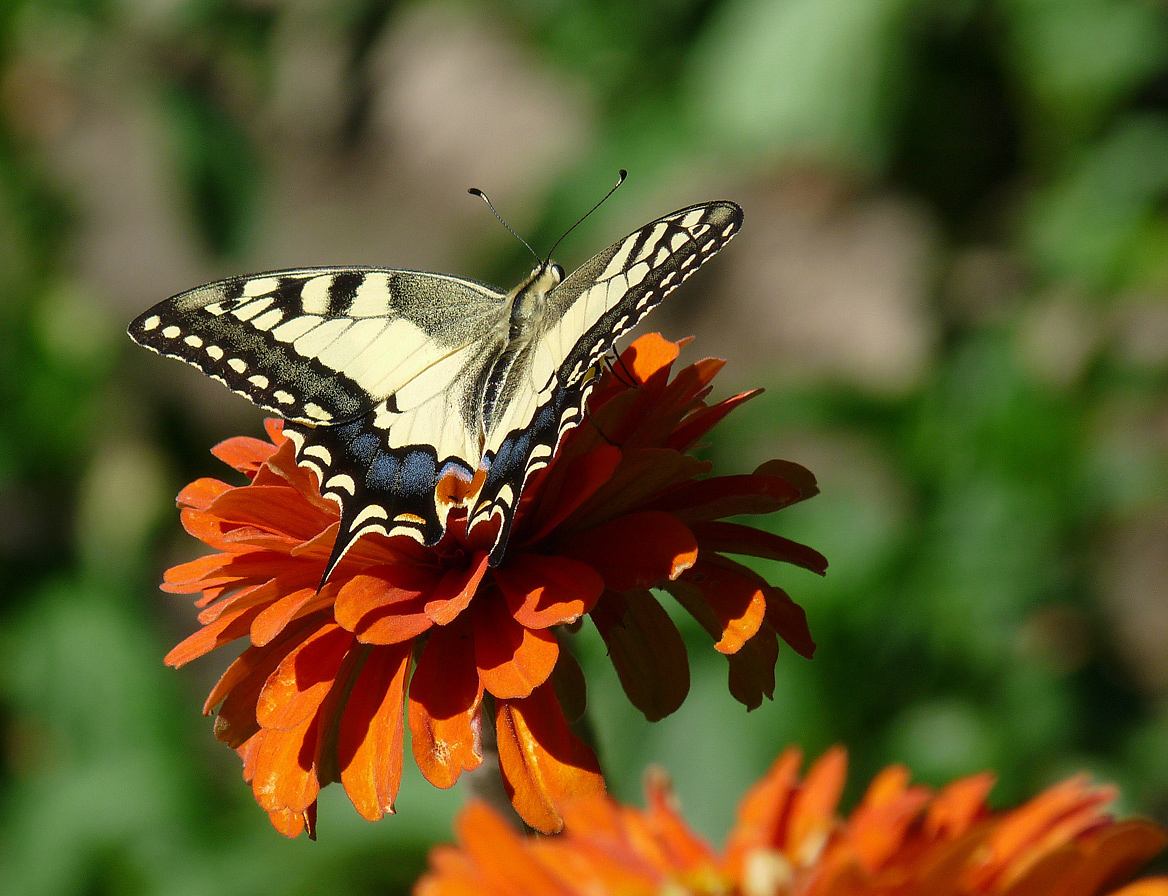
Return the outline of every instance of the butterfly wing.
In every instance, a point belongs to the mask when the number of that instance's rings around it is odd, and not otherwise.
[[[490,560],[496,565],[503,557],[521,492],[530,475],[549,462],[565,433],[582,421],[585,402],[596,381],[595,369],[605,354],[655,306],[727,243],[742,225],[742,209],[732,202],[720,201],[690,206],[649,223],[590,259],[550,292],[542,331],[516,358],[499,381],[498,413],[488,423],[483,463],[490,466],[468,523],[471,527],[496,519],[498,529]]]
[[[314,268],[234,278],[202,286],[158,304],[132,322],[128,332],[138,344],[189,363],[288,422],[284,430],[296,447],[297,461],[318,473],[322,493],[340,503],[341,527],[325,578],[355,539],[367,531],[410,535],[431,544],[441,537],[452,502],[435,502],[435,489],[445,472],[467,481],[479,463],[482,445],[476,417],[482,372],[501,349],[506,332],[505,294],[485,284],[443,275],[382,269]]]
[[[317,268],[275,272],[214,282],[167,299],[138,317],[129,327],[129,335],[142,346],[193,365],[259,406],[292,421],[325,426],[352,419],[370,411],[377,403],[496,325],[504,295],[488,285],[448,276],[405,271],[353,268]]]

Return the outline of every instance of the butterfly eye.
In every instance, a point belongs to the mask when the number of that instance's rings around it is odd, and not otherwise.
[[[562,282],[565,276],[564,268],[557,264],[552,264],[550,269],[554,278],[557,283]]]

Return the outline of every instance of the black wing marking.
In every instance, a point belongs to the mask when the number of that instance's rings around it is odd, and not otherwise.
[[[741,207],[726,201],[693,205],[649,223],[586,262],[549,294],[549,312],[544,330],[526,353],[516,359],[502,388],[507,392],[504,412],[488,434],[483,463],[490,467],[467,524],[472,527],[497,517],[499,529],[491,555],[491,564],[501,563],[521,493],[531,474],[549,463],[565,433],[582,421],[584,404],[596,381],[595,368],[613,345],[663,299],[725,245],[740,228],[743,217]]]

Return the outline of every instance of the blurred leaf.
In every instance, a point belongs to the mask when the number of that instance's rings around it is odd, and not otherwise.
[[[1002,0],[1003,11],[1008,17],[1011,38],[1008,47],[1022,80],[1039,109],[1031,137],[1037,144],[1062,150],[1076,140],[1088,135],[1116,104],[1134,92],[1144,80],[1162,68],[1168,48],[1168,15],[1161,4],[1148,0]]]
[[[1064,175],[1036,197],[1026,222],[1025,241],[1040,271],[1048,277],[1069,279],[1096,290],[1138,286],[1149,278],[1162,284],[1168,280],[1168,235],[1164,223],[1163,203],[1168,195],[1168,120],[1156,114],[1129,118],[1122,126],[1082,151],[1079,158]],[[1144,266],[1132,264],[1152,258],[1157,267],[1150,271]]]
[[[690,73],[690,102],[698,119],[703,122],[710,146],[735,158],[758,153],[773,161],[788,158],[822,159],[847,167],[876,170],[888,160],[894,107],[893,92],[894,74],[901,62],[906,19],[916,4],[911,0],[732,0],[724,4],[695,51]]]
[[[258,160],[247,135],[214,101],[206,89],[183,83],[172,83],[165,92],[163,106],[171,121],[181,180],[202,235],[209,249],[218,254],[231,254],[241,249],[253,223],[259,180]]]

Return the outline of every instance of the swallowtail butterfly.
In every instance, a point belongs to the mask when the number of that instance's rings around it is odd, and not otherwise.
[[[651,222],[597,254],[566,278],[560,266],[544,260],[511,291],[448,275],[382,268],[308,268],[239,276],[197,287],[159,303],[132,322],[128,333],[139,345],[191,364],[264,409],[283,417],[299,463],[318,475],[321,492],[340,505],[340,526],[324,580],[356,539],[367,532],[409,536],[429,546],[440,541],[453,508],[466,506],[469,529],[496,519],[498,528],[490,555],[492,566],[502,561],[520,494],[532,473],[548,463],[565,433],[580,422],[601,361],[623,334],[727,243],[742,224],[742,210],[730,201],[715,201],[686,207]]]

